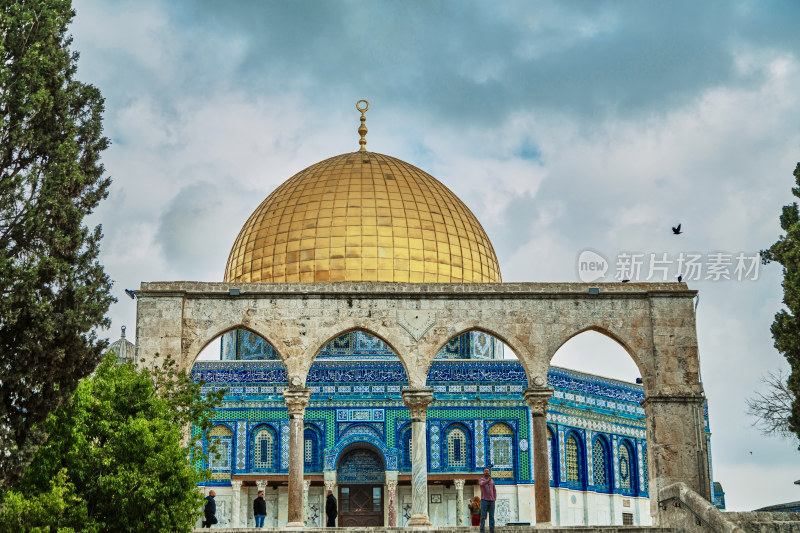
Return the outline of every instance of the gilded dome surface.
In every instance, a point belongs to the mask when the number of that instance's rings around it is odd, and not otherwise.
[[[340,281],[371,282],[501,282],[501,277],[497,259],[489,239],[477,219],[460,199],[435,178],[410,164],[389,156],[367,151],[343,154],[321,161],[301,171],[282,184],[262,202],[245,223],[233,246],[226,266],[225,281],[258,282],[317,282]]]

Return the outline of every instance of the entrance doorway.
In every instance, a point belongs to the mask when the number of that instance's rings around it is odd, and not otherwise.
[[[383,487],[370,485],[353,485],[349,486],[340,486],[339,493],[340,510],[339,515],[339,527],[374,527],[383,525]]]
[[[357,443],[342,455],[337,470],[337,479],[339,486],[339,504],[338,527],[376,527],[384,525],[384,497],[385,467],[381,454],[365,443]]]

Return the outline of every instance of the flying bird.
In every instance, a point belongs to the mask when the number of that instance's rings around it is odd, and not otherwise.
[[[124,289],[124,291],[130,298],[135,300],[136,299],[136,295],[134,291],[130,289]]]
[[[681,228],[681,223],[679,223],[676,227],[672,227],[673,234],[678,235],[682,233]]]
[[[622,283],[626,283],[630,281],[629,279],[625,279],[621,280]]]

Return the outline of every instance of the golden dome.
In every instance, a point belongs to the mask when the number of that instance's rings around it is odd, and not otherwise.
[[[258,282],[316,282],[339,281],[380,282],[500,282],[501,278],[497,259],[487,235],[474,215],[448,188],[424,171],[393,157],[365,151],[339,155],[317,163],[298,173],[281,185],[262,202],[245,223],[231,250],[226,267],[225,281]]]

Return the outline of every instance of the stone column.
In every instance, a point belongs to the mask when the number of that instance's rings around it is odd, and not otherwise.
[[[421,388],[413,389],[409,388],[402,391],[403,402],[410,410],[412,429],[412,505],[411,516],[408,522],[408,527],[423,526],[432,526],[428,515],[427,494],[427,462],[426,411],[433,399],[433,388]]]
[[[304,498],[303,484],[304,480],[304,442],[303,438],[304,426],[304,411],[310,397],[310,388],[290,387],[283,392],[285,402],[288,408],[290,421],[289,428],[290,437],[289,442],[288,506],[288,519],[286,527],[304,527],[304,510],[303,506]]]
[[[391,479],[386,479],[386,486],[388,498],[388,525],[395,528],[396,524],[397,513],[396,498],[397,480]]]
[[[457,493],[456,513],[457,519],[457,525],[462,526],[466,525],[464,519],[464,510],[465,506],[464,501],[464,491],[465,479],[455,479],[454,482]]]
[[[240,527],[240,522],[241,506],[240,499],[242,482],[238,480],[232,480],[231,483],[232,494],[231,513],[231,527],[236,528]]]
[[[551,523],[551,511],[548,455],[547,428],[546,419],[548,399],[553,395],[553,387],[538,386],[524,389],[524,399],[531,410],[533,435],[532,456],[534,467],[535,518],[537,526]],[[544,384],[543,378],[537,378]]]

